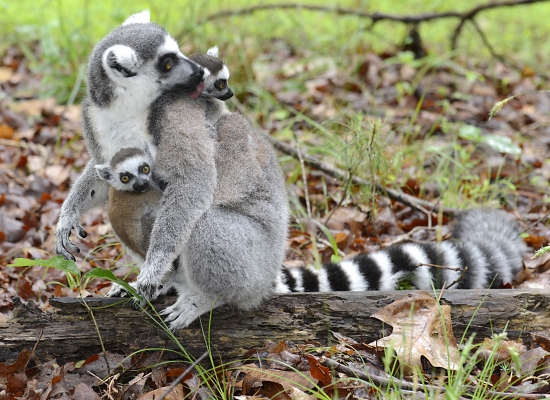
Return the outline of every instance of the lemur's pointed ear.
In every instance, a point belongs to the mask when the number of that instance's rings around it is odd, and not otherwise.
[[[136,75],[141,62],[140,62],[136,53],[132,48],[124,45],[115,45],[105,50],[103,57],[103,66],[107,74],[111,79],[116,78],[123,78],[132,77]]]
[[[150,23],[150,14],[149,10],[144,10],[144,11],[132,15],[126,19],[122,25],[126,25],[136,23]]]
[[[215,46],[207,50],[207,55],[218,58],[219,51],[218,50],[218,46]]]
[[[112,179],[112,175],[111,170],[109,165],[105,164],[101,165],[96,165],[95,168],[99,178],[108,182]]]

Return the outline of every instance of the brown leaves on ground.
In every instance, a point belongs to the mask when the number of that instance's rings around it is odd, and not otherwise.
[[[450,313],[450,305],[441,305],[431,296],[426,292],[418,291],[383,308],[372,316],[393,327],[393,331],[391,335],[370,343],[370,346],[383,347],[395,351],[400,365],[405,375],[409,375],[416,369],[423,370],[421,357],[425,357],[430,362],[431,366],[453,370],[457,370],[460,362],[460,356],[457,344],[453,332]]]
[[[326,347],[314,342],[303,344],[266,342],[263,347],[252,349],[242,356],[240,360],[213,366],[204,362],[194,370],[186,374],[167,395],[167,399],[191,398],[196,399],[227,398],[244,399],[312,400],[318,398],[347,399],[351,398],[378,399],[390,394],[405,393],[423,395],[427,398],[450,389],[444,386],[448,379],[460,379],[460,393],[469,396],[480,386],[484,395],[495,397],[521,392],[525,396],[536,393],[547,393],[550,389],[545,377],[550,373],[550,353],[545,349],[548,345],[548,332],[542,332],[533,337],[533,347],[528,350],[520,343],[507,341],[503,335],[498,335],[477,347],[468,347],[467,357],[460,359],[447,312],[426,292],[395,301],[374,316],[390,323],[395,329],[390,336],[367,345],[334,332],[334,344]],[[93,355],[86,360],[62,364],[52,360],[42,362],[31,355],[31,351],[23,351],[14,363],[0,363],[0,386],[5,390],[0,395],[0,400],[20,398],[24,400],[53,398],[74,399],[124,399],[151,400],[167,393],[174,380],[182,374],[190,363],[172,360],[175,354],[170,352],[145,351],[126,356],[107,352]],[[404,369],[395,368],[395,358]]]

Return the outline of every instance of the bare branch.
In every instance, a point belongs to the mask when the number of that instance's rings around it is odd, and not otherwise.
[[[289,3],[277,4],[263,4],[239,9],[229,10],[225,10],[211,14],[198,21],[197,26],[217,19],[238,16],[242,16],[252,14],[256,12],[270,10],[286,10],[290,9],[332,13],[339,15],[350,15],[370,19],[371,23],[369,29],[373,27],[378,21],[390,21],[411,24],[417,27],[422,22],[426,22],[438,19],[455,18],[460,20],[457,26],[454,30],[450,42],[451,50],[455,50],[458,39],[467,20],[473,23],[483,42],[493,56],[502,61],[504,57],[496,53],[479,27],[473,19],[482,11],[504,7],[510,7],[545,2],[550,0],[505,0],[503,1],[493,1],[479,5],[463,12],[452,11],[437,13],[425,13],[414,15],[399,15],[376,12],[371,13],[349,8]],[[180,36],[184,36],[183,32]]]
[[[457,209],[447,208],[443,208],[426,200],[420,199],[397,190],[385,187],[377,183],[370,182],[352,175],[351,180],[354,184],[365,186],[373,186],[377,192],[395,201],[402,203],[427,214],[442,212],[447,215],[452,216],[457,216],[461,211]],[[325,163],[310,155],[306,154],[302,150],[301,155],[304,163],[329,175],[343,181],[349,179],[348,173],[332,165]],[[276,149],[299,160],[298,151],[291,146],[272,137],[269,138]]]
[[[458,12],[426,13],[414,15],[399,15],[376,12],[372,13],[341,7],[330,7],[324,6],[289,3],[277,4],[265,4],[239,9],[221,11],[210,15],[198,21],[199,25],[216,19],[228,17],[245,15],[260,11],[277,9],[281,10],[286,9],[294,9],[321,12],[328,12],[340,15],[354,15],[363,18],[368,18],[375,22],[386,20],[399,22],[416,24],[437,19],[450,18],[459,18],[461,21],[474,18],[481,11],[502,7],[508,7],[543,2],[549,0],[507,0],[505,1],[495,1],[480,5],[462,13]]]

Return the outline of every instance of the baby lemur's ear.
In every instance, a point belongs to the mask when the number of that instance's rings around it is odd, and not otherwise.
[[[108,182],[112,180],[113,176],[111,172],[111,168],[108,164],[105,164],[101,165],[96,165],[95,168],[99,178]]]
[[[126,19],[122,25],[126,25],[134,23],[150,23],[150,14],[149,10],[144,10],[144,11],[132,15]]]
[[[218,46],[215,46],[207,50],[207,55],[218,58],[219,56]]]

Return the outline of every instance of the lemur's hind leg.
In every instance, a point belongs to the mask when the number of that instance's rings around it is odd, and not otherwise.
[[[167,308],[163,313],[167,315],[173,329],[180,329],[186,326],[197,317],[213,308],[229,303],[243,309],[249,309],[256,306],[273,291],[274,284],[279,268],[279,249],[275,241],[271,239],[269,229],[260,223],[244,215],[223,207],[216,207],[206,212],[196,224],[190,239],[181,256],[181,269],[177,274],[177,282],[172,285],[178,292],[178,299],[175,304]]]

